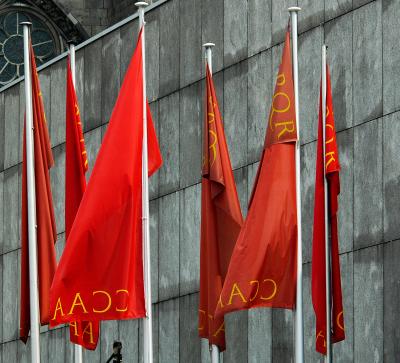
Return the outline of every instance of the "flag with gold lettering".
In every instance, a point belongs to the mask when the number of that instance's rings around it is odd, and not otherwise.
[[[65,163],[66,167],[65,182],[65,232],[67,244],[71,228],[73,223],[86,187],[86,183],[85,174],[88,169],[88,162],[81,122],[79,108],[71,71],[70,62],[68,57],[67,72],[66,114],[66,148]],[[70,339],[73,343],[81,345],[88,349],[92,350],[96,348],[99,335],[99,322],[75,322],[70,324]]]
[[[292,69],[289,33],[288,29],[285,42],[267,127],[265,142],[249,206],[248,214],[241,230],[233,251],[227,274],[216,310],[217,317],[233,311],[261,307],[275,307],[292,309],[295,304],[296,287],[297,229],[295,165],[295,144],[297,137]]]
[[[225,350],[225,330],[223,317],[214,318],[214,314],[229,263],[232,251],[241,227],[243,220],[227,146],[211,73],[207,64],[206,71],[206,115],[204,121],[202,184],[201,227],[200,258],[200,288],[199,317],[198,328],[200,337],[208,339],[210,344],[216,344],[221,351]]]
[[[136,48],[126,74],[88,184],[79,207],[51,287],[50,301],[51,317],[50,325],[54,326],[65,322],[142,318],[146,313],[145,309],[142,248],[142,159],[144,107],[143,86],[142,42],[140,33]],[[160,167],[162,162],[157,140],[148,106],[147,121],[149,176]]]
[[[56,268],[56,255],[54,246],[57,236],[54,213],[49,172],[54,163],[44,110],[42,98],[33,49],[30,44],[31,78],[32,90],[33,132],[35,181],[36,203],[37,247],[38,279],[40,318],[41,325],[47,325],[50,319],[50,305],[49,300],[50,288]],[[26,343],[30,329],[30,294],[29,271],[28,212],[27,171],[26,140],[26,135],[24,126],[22,174],[22,200],[21,223],[21,292],[20,315],[20,339]]]
[[[322,106],[322,88],[320,95],[320,106],[318,122],[318,131],[314,212],[314,222],[312,256],[312,298],[316,319],[316,351],[326,355],[326,292],[325,247],[325,193],[324,178],[327,178],[328,198],[328,215],[331,239],[330,248],[331,270],[331,341],[335,343],[345,339],[344,323],[338,243],[338,223],[337,219],[338,205],[338,197],[340,190],[339,172],[340,168],[336,137],[329,70],[327,65],[326,73],[327,77],[326,100],[326,134],[325,155],[326,169],[324,173]]]

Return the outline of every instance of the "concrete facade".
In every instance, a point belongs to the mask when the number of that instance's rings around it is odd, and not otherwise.
[[[167,0],[146,14],[147,90],[164,160],[163,168],[151,179],[151,221],[152,277],[154,321],[154,349],[156,362],[209,362],[208,344],[197,337],[197,319],[199,275],[200,172],[204,85],[204,69],[201,46],[206,41],[214,41],[214,77],[242,209],[246,210],[261,150],[288,17],[287,6],[300,5],[303,9],[299,16],[299,76],[302,155],[301,172],[302,178],[305,362],[323,362],[314,349],[315,320],[311,302],[311,246],[313,211],[318,100],[322,42],[326,41],[332,78],[333,96],[341,165],[340,224],[340,245],[346,340],[334,346],[335,362],[400,362],[400,144],[398,140],[400,133],[400,51],[398,47],[400,0],[247,0]],[[29,347],[18,341],[19,289],[22,128],[24,109],[24,86],[22,81],[0,93],[0,340],[0,362],[29,362]],[[90,167],[94,164],[119,88],[136,41],[137,19],[104,36],[77,52],[77,90],[85,131]],[[223,363],[262,362],[293,362],[293,312],[283,310],[259,309],[229,314],[226,319],[227,349]],[[40,78],[56,164],[51,171],[53,194],[59,238],[56,247],[59,256],[62,252],[64,241],[65,59],[40,71]],[[142,325],[140,321],[111,321],[102,323],[100,341],[96,352],[84,352],[85,362],[105,362],[110,354],[113,340],[122,340],[124,362],[142,362]],[[43,327],[41,336],[42,362],[74,362],[66,327],[49,330]]]

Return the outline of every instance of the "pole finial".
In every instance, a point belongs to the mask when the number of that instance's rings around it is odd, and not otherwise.
[[[296,6],[292,6],[294,7],[289,7],[288,10],[290,12],[297,12],[301,11],[301,8]]]
[[[20,25],[25,26],[32,26],[32,23],[28,21],[24,21],[26,22],[21,22]]]
[[[207,49],[207,48],[211,48],[215,46],[215,43],[207,42],[209,43],[205,43],[204,42],[203,47]]]
[[[148,6],[148,3],[144,1],[138,1],[140,2],[136,2],[135,5],[136,6],[139,8],[140,8]]]

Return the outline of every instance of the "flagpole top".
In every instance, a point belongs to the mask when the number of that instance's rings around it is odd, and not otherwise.
[[[215,43],[214,43],[208,42],[210,43],[205,43],[204,42],[203,47],[207,49],[207,48],[211,48],[215,46]]]
[[[136,6],[139,8],[143,8],[149,5],[148,4],[148,3],[144,1],[138,1],[140,2],[136,2],[135,5]]]
[[[29,26],[27,27],[32,26],[32,23],[28,21],[24,21],[26,22],[21,22],[20,25],[25,26]]]
[[[288,10],[290,12],[297,12],[301,11],[301,8],[299,7],[293,6],[295,7],[289,7]]]

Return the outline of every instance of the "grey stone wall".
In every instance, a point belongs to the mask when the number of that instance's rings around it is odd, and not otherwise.
[[[197,337],[197,318],[199,275],[199,253],[201,124],[203,115],[204,75],[201,46],[206,41],[215,41],[214,61],[215,81],[242,207],[245,212],[262,146],[275,77],[280,60],[284,33],[288,18],[287,6],[299,4],[303,9],[299,16],[299,69],[302,154],[302,183],[305,338],[305,362],[323,362],[314,349],[315,317],[312,309],[310,288],[312,227],[315,171],[316,129],[322,41],[327,42],[341,163],[340,228],[340,246],[346,332],[346,340],[334,346],[335,362],[400,362],[400,356],[400,157],[400,99],[399,0],[301,0],[297,1],[247,0],[169,0],[147,14],[147,57],[148,93],[164,159],[164,166],[151,180],[151,235],[155,362],[209,362],[208,345]],[[29,346],[18,342],[19,299],[21,152],[22,121],[24,110],[24,91],[22,82],[0,93],[0,297],[0,356],[4,363],[29,361]],[[90,164],[92,168],[134,46],[137,33],[137,19],[82,49],[77,52],[77,88]],[[260,309],[227,315],[227,348],[223,362],[291,362],[293,358],[293,312],[281,310]],[[63,221],[64,175],[65,59],[39,72],[56,162],[51,174],[59,237],[57,249],[59,256],[64,246]],[[85,362],[104,362],[110,353],[113,339],[122,340],[125,362],[140,362],[142,354],[142,325],[140,321],[112,321],[103,323],[99,348],[94,352],[85,352]],[[72,350],[66,328],[48,330],[43,327],[41,337],[43,362],[72,362]]]

